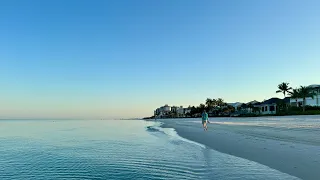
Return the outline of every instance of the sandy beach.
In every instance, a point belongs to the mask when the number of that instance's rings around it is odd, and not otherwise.
[[[251,160],[296,177],[308,180],[318,180],[320,176],[320,116],[290,116],[286,117],[269,117],[247,118],[211,118],[208,131],[203,131],[200,119],[161,119],[164,128],[174,128],[180,136],[196,142],[200,143],[220,152]]]

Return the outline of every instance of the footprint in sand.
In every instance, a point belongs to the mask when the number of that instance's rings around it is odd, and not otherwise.
[[[295,146],[290,146],[291,148],[295,148]]]

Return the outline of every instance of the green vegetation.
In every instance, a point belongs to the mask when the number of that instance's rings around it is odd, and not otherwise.
[[[215,116],[229,116],[230,114],[231,113],[235,111],[234,107],[227,104],[227,102],[226,104],[222,98],[214,99],[207,98],[205,102],[205,104],[201,104],[198,106],[197,107],[193,106],[189,106],[190,112],[185,115],[188,117],[200,117],[203,110],[205,110],[209,113],[208,114],[210,117]]]
[[[300,90],[298,89],[293,89],[292,92],[289,92],[291,98],[295,99],[296,101],[296,106],[298,107],[299,106],[298,103],[298,99],[302,96],[300,94]]]
[[[289,83],[284,82],[278,85],[278,87],[279,90],[276,91],[276,93],[283,93],[283,94],[285,98],[286,93],[289,93],[292,88],[290,86],[289,88]]]
[[[204,104],[202,103],[198,106],[189,106],[186,112],[182,117],[201,117],[201,114],[205,109],[210,117],[221,117],[230,116],[245,117],[268,116],[274,116],[297,115],[320,115],[320,106],[306,106],[306,98],[313,98],[320,93],[320,89],[303,86],[293,89],[287,82],[283,82],[278,85],[278,89],[275,93],[283,93],[284,99],[277,101],[276,108],[276,114],[271,115],[269,114],[261,114],[261,106],[259,106],[260,103],[250,104],[252,103],[246,104],[244,103],[236,109],[232,106],[228,104],[221,98],[214,99],[208,98],[206,99]],[[179,117],[177,112],[169,112],[166,116],[166,118],[174,118]],[[288,102],[288,98],[295,99],[296,103],[292,105]],[[302,98],[302,103],[297,101]],[[153,116],[145,119],[154,118]],[[318,99],[317,100],[317,104],[319,104]],[[290,97],[286,97],[287,94]]]
[[[298,107],[291,107],[287,112],[281,111],[276,113],[278,114],[275,114],[279,116],[294,115],[319,115],[320,113],[320,107],[305,106],[305,111],[302,110],[304,109],[300,107],[296,108]]]
[[[305,111],[306,98],[311,97],[313,99],[316,94],[315,93],[311,88],[303,86],[301,86],[298,91],[299,91],[300,97],[301,98],[303,98],[303,111]]]
[[[308,87],[304,86],[300,86],[300,88],[297,88],[293,89],[287,85],[289,85],[289,83],[282,83],[278,85],[278,89],[277,93],[281,92],[285,95],[287,93],[289,94],[291,98],[296,100],[296,104],[297,105],[293,106],[288,105],[283,102],[278,102],[277,107],[278,107],[277,114],[278,115],[313,115],[320,114],[320,107],[306,106],[306,98],[310,98],[309,97],[313,99],[317,94],[313,88]],[[298,103],[298,99],[303,99],[302,107],[300,107]]]

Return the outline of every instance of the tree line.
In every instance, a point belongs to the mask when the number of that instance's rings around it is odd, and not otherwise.
[[[217,116],[221,115],[221,116],[225,115],[229,115],[230,113],[235,111],[235,108],[232,106],[228,104],[221,98],[214,99],[208,98],[205,101],[205,103],[202,103],[198,106],[189,106],[188,109],[190,109],[190,112],[185,115],[192,117],[200,116],[200,115],[205,109],[209,114],[211,116]]]
[[[197,106],[189,106],[187,109],[190,111],[184,115],[188,117],[196,117],[201,116],[201,114],[205,109],[209,114],[209,116],[228,116],[232,113],[237,112],[235,111],[241,112],[242,109],[244,114],[249,113],[246,111],[250,110],[249,114],[255,114],[260,111],[260,107],[256,107],[251,103],[243,103],[236,109],[232,105],[228,104],[221,98],[214,99],[208,98],[204,102]],[[288,97],[296,100],[296,106],[291,106],[286,103],[284,99],[277,102],[277,113],[290,114],[289,110],[297,111],[301,109],[299,105],[298,99],[302,99],[302,111],[305,112],[306,110],[306,99],[310,97],[313,99],[318,94],[314,91],[320,92],[319,86],[317,89],[311,87],[305,86],[301,86],[297,88],[293,88],[289,86],[289,83],[283,82],[278,85],[278,89],[275,93],[282,93],[285,99],[288,94]],[[308,109],[319,111],[315,113],[320,113],[320,107],[308,107]],[[177,117],[177,114],[171,112],[168,117]]]

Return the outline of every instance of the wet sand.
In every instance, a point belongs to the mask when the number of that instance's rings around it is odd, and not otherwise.
[[[318,180],[320,177],[320,116],[298,116],[294,117],[276,117],[271,119],[266,117],[261,118],[216,118],[209,120],[212,122],[208,126],[208,131],[203,131],[200,119],[161,119],[164,128],[174,128],[180,136],[205,145],[220,152],[251,160],[296,177],[308,180]]]

